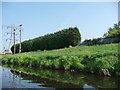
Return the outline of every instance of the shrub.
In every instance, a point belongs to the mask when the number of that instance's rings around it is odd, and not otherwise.
[[[61,48],[68,47],[71,45],[72,46],[76,46],[81,40],[81,35],[78,28],[76,27],[72,28],[64,29],[63,30],[56,32],[52,34],[49,34],[39,37],[29,40],[27,40],[21,43],[22,48],[22,52],[36,51],[39,50],[48,50],[57,49]],[[16,49],[16,53],[20,52],[19,51],[19,44],[17,44],[15,45]],[[11,48],[12,53],[14,50],[14,44]]]

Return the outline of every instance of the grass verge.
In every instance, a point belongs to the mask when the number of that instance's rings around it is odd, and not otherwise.
[[[118,53],[118,44],[106,44],[106,45],[88,46],[80,46],[68,48],[61,49],[55,50],[45,51],[47,50],[41,51],[32,52],[28,52],[12,55],[3,55],[3,56],[0,60],[1,60],[3,64],[10,64],[22,66],[29,67],[34,67],[50,69],[65,70],[75,70],[79,71],[88,72],[96,74],[101,74],[108,75],[109,72],[111,75],[115,75],[120,76],[120,66],[119,64],[120,62],[118,58],[120,56]]]

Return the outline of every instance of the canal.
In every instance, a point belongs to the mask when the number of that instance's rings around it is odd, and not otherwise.
[[[66,89],[66,90],[75,88],[81,90],[85,90],[89,88],[91,88],[93,90],[100,90],[108,88],[119,89],[120,87],[119,82],[120,84],[120,77],[110,77],[100,76],[88,74],[83,74],[79,72],[73,72],[75,71],[70,72],[66,71],[61,71],[55,70],[57,71],[51,70],[46,70],[34,68],[21,67],[10,65],[5,65],[0,68],[0,71],[2,71],[2,87],[3,89],[8,88],[18,88],[35,89],[33,90],[37,89],[54,90],[60,90],[64,88],[64,90]]]

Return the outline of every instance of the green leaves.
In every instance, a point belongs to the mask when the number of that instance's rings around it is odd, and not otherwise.
[[[113,37],[120,37],[120,21],[116,24],[114,24],[114,26],[109,28],[109,32],[108,30],[106,37],[110,38]]]
[[[69,70],[87,71],[89,72],[93,71],[94,72],[98,72],[102,69],[106,69],[110,71],[110,73],[116,74],[119,75],[120,69],[120,61],[118,59],[119,55],[118,50],[118,44],[108,44],[104,45],[88,46],[80,46],[68,48],[61,49],[55,50],[47,50],[43,51],[31,52],[21,53],[13,55],[3,55],[1,59],[0,60],[1,60],[3,64],[13,64],[22,66],[43,68],[52,69]]]
[[[118,60],[116,56],[111,56],[113,55],[109,56],[105,55],[107,56],[102,57],[104,56],[98,57],[96,56],[94,60],[91,58],[89,58],[89,60],[86,65],[86,68],[90,71],[96,71],[97,72],[103,69],[105,69],[110,70],[113,74],[114,71],[118,71],[114,68],[116,68],[116,64],[118,63]]]
[[[52,34],[49,34],[35,38],[30,40],[25,40],[27,41],[22,42],[22,52],[36,51],[39,50],[48,50],[57,49],[61,48],[68,47],[71,45],[72,46],[76,46],[81,40],[81,35],[78,28],[76,27],[72,28],[71,26],[70,28],[61,30],[61,31],[56,32]],[[19,44],[16,44],[16,53],[20,52],[19,51]],[[14,46],[12,46],[11,49],[12,53],[14,50]]]

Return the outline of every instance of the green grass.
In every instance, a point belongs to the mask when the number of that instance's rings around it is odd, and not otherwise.
[[[106,44],[106,45],[88,46],[80,46],[68,48],[60,49],[56,50],[44,51],[30,52],[22,53],[14,55],[3,55],[3,57],[1,59],[3,64],[12,64],[29,67],[35,67],[51,69],[56,69],[69,70],[73,69],[76,70],[80,70],[88,72],[94,71],[93,72],[97,73],[102,69],[108,69],[112,75],[120,75],[120,67],[119,62],[120,62],[118,58],[119,57],[118,50],[118,45],[120,44]]]

